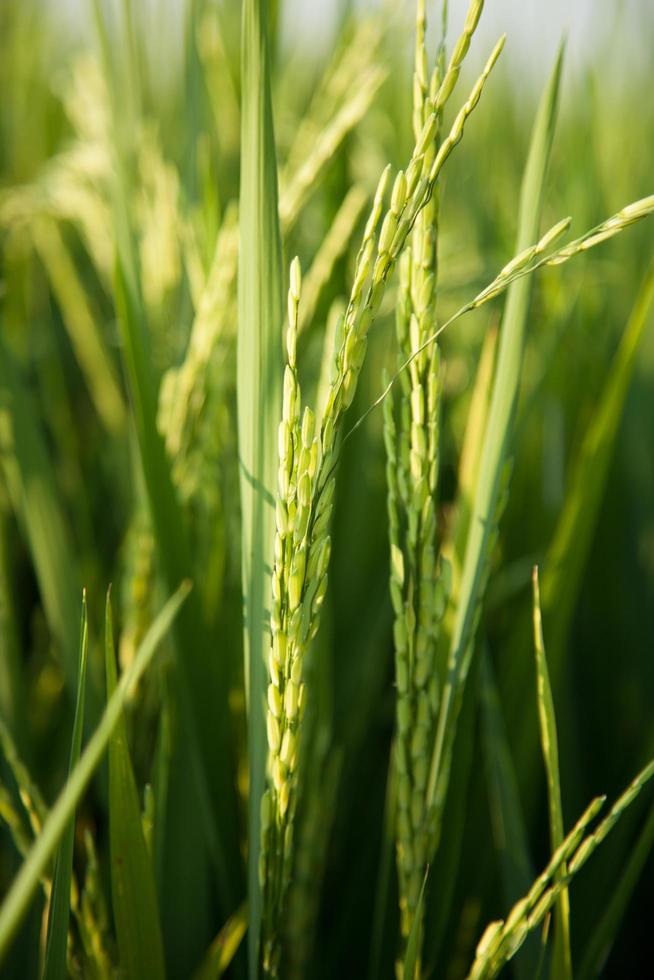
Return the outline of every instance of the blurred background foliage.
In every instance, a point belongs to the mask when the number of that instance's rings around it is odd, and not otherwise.
[[[165,658],[156,665],[133,697],[128,722],[138,784],[154,783],[167,810],[154,846],[169,974],[189,977],[209,942],[243,897],[245,771],[234,352],[239,144],[239,4],[192,0],[179,5],[108,6],[108,57],[103,64],[97,37],[53,5],[5,0],[0,12],[0,713],[46,802],[54,798],[64,782],[72,721],[81,586],[87,587],[91,639],[88,726],[97,720],[103,687],[101,628],[105,589],[112,581],[121,666],[128,664],[163,595],[160,551],[149,513],[114,298],[115,164],[110,99],[117,91],[126,169],[123,182],[134,238],[158,415],[192,556],[203,647],[185,652],[200,659],[206,708],[227,719],[223,741],[207,747],[210,778],[221,768],[239,789],[235,825],[221,812],[221,834],[234,854],[230,907],[215,881],[177,744],[184,735]],[[375,956],[391,970],[397,925],[393,878],[383,819],[394,701],[381,412],[376,411],[346,447],[340,468],[328,608],[311,663],[315,771],[308,783],[298,857],[316,887],[311,903],[297,893],[289,928],[295,976],[376,975]],[[615,368],[614,356],[652,258],[652,227],[646,222],[574,264],[538,275],[531,309],[513,480],[487,595],[482,634],[495,668],[535,869],[545,864],[548,848],[545,784],[535,741],[536,707],[530,620],[530,566],[545,561],[571,488],[575,461]],[[556,632],[555,698],[559,715],[564,813],[569,826],[593,793],[617,794],[654,748],[654,411],[654,329],[644,329],[604,484],[585,486],[580,513],[597,488],[599,508],[560,603],[544,610],[545,639]],[[274,78],[285,256],[299,255],[306,271],[339,217],[315,274],[314,312],[300,338],[304,389],[318,385],[323,338],[344,295],[367,200],[386,161],[400,166],[410,149],[411,19],[386,11],[356,15],[340,4],[333,46],[281,34],[280,2],[273,5],[277,37]],[[605,42],[566,80],[542,227],[570,213],[577,233],[651,190],[654,107],[651,78]],[[535,100],[548,72],[525,80],[508,71],[495,77],[444,179],[438,315],[443,319],[489,280],[512,254],[520,182]],[[479,731],[448,818],[452,843],[436,862],[426,965],[447,949],[445,977],[461,976],[487,918],[506,912],[500,885],[503,846]],[[440,520],[451,517],[462,435],[483,339],[499,320],[492,305],[458,323],[443,336],[445,375]],[[640,800],[571,890],[574,955],[580,961],[647,813]],[[634,893],[604,975],[638,977],[640,952],[649,946],[654,887],[651,860]],[[394,358],[391,303],[374,331],[351,417],[353,422],[381,391],[382,370]],[[81,809],[75,862],[82,881],[87,871],[82,832],[91,830],[105,879],[107,850],[106,773],[101,770]],[[40,917],[38,902],[4,968],[7,978],[35,975]],[[0,894],[6,889],[20,862],[13,837],[0,827]],[[2,812],[19,812],[17,788],[2,765]],[[331,125],[334,139],[320,160],[319,133]],[[390,861],[390,895],[384,903],[384,866]],[[476,40],[471,72],[487,54]]]

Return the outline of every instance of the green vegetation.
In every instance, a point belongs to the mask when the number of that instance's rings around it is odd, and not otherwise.
[[[74,38],[49,6],[26,0],[0,7],[0,657],[0,967],[3,977],[287,978],[349,976],[488,980],[505,970],[521,979],[632,975],[643,957],[652,892],[645,871],[654,837],[651,637],[654,602],[652,249],[654,197],[646,146],[654,125],[638,66],[617,90],[599,68],[568,81],[562,49],[534,99],[501,70],[504,35],[485,52],[477,36],[484,0],[472,0],[461,24],[443,2],[416,0],[414,23],[383,12],[362,16],[343,3],[331,53],[282,39],[283,2],[191,0],[173,7],[87,0],[88,33]]]

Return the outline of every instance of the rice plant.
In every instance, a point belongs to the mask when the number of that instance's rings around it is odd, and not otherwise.
[[[500,69],[514,25],[483,51],[484,0],[471,0],[464,16],[441,1],[416,0],[407,19],[385,7],[365,15],[342,4],[331,49],[309,51],[285,2],[190,0],[174,9],[88,0],[77,36],[36,0],[0,10],[0,352],[0,962],[6,977],[385,977],[492,978],[507,969],[519,977],[627,976],[642,962],[651,887],[645,874],[653,833],[648,611],[652,600],[651,419],[652,191],[647,155],[622,152],[636,132],[645,146],[654,124],[637,61],[620,92],[603,77],[561,107],[566,58],[560,49],[538,101]]]

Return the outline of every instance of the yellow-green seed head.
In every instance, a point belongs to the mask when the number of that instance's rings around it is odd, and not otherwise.
[[[296,300],[299,301],[301,290],[301,267],[299,259],[296,255],[291,263],[290,270],[290,283],[289,290]]]
[[[284,734],[281,745],[280,754],[281,759],[290,771],[293,771],[295,767],[297,746],[297,740],[295,735],[287,728]]]
[[[405,172],[400,170],[395,179],[391,199],[391,209],[396,215],[400,212],[406,203],[408,186]]]
[[[286,687],[284,695],[284,707],[287,718],[292,721],[297,715],[299,690],[298,685],[291,680]]]
[[[307,406],[303,413],[301,435],[303,447],[307,449],[311,447],[313,441],[315,428],[315,416],[312,410]]]
[[[278,756],[273,760],[272,767],[272,773],[273,783],[276,791],[279,793],[286,780],[287,773],[285,767]]]
[[[279,689],[272,683],[268,685],[268,693],[267,700],[270,713],[277,719],[281,718],[282,710],[282,698]]]
[[[279,751],[281,739],[280,729],[278,720],[269,712],[266,717],[267,735],[268,746],[271,753],[275,754]]]

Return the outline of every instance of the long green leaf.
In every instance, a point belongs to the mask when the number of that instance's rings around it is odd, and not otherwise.
[[[249,947],[250,976],[255,980],[261,909],[258,875],[260,800],[264,789],[266,740],[262,702],[265,692],[264,668],[269,640],[265,619],[266,603],[270,592],[276,480],[276,433],[281,411],[283,280],[278,211],[277,172],[271,94],[266,0],[244,0],[242,27],[242,114],[237,363],[238,427],[242,524],[242,583],[244,598],[244,637],[249,746],[249,855],[248,888],[250,914]]]
[[[533,612],[537,683],[537,697],[541,743],[547,779],[551,851],[555,852],[564,839],[564,826],[562,806],[559,767],[558,738],[554,705],[544,644],[538,577],[538,568],[533,569]],[[568,888],[562,888],[556,907],[556,924],[551,975],[554,980],[572,980],[572,961],[570,943],[570,906]],[[566,870],[564,862],[557,876],[564,879]]]
[[[144,977],[163,978],[165,974],[163,946],[152,862],[144,837],[138,793],[129,753],[125,721],[122,713],[116,724],[109,743],[109,830],[111,861],[112,900],[121,967],[128,980],[139,980]],[[105,647],[107,698],[113,697],[117,683],[111,602],[108,592],[106,606]]]
[[[56,856],[48,918],[46,952],[44,965],[43,980],[62,980],[66,975],[66,955],[70,905],[75,824],[74,813],[62,837]],[[69,764],[69,777],[77,764],[81,751],[83,728],[86,670],[88,655],[88,622],[86,592],[83,596],[80,635],[79,676]]]
[[[481,601],[490,548],[494,534],[505,466],[510,455],[513,426],[521,373],[531,288],[529,278],[516,281],[509,289],[501,330],[497,365],[474,498],[449,651],[447,674],[432,755],[428,792],[429,803],[435,804],[438,821],[446,792],[457,716],[473,650],[474,622]],[[533,130],[528,158],[522,184],[516,252],[520,252],[538,238],[544,184],[548,166],[556,119],[562,59],[561,50],[541,101]]]
[[[151,661],[162,639],[170,627],[189,592],[189,583],[183,583],[174,595],[170,598],[153,623],[140,646],[130,667],[123,675],[113,695],[109,700],[97,727],[44,824],[42,830],[12,885],[0,909],[0,964],[6,953],[9,945],[27,910],[41,878],[110,740],[112,734],[121,717],[124,704],[129,693],[140,680]]]
[[[481,661],[481,678],[482,732],[488,772],[489,798],[495,843],[499,856],[506,902],[509,908],[526,892],[533,878],[533,871],[529,851],[528,840],[513,760],[510,751],[501,706],[488,651],[484,649]],[[516,962],[517,976],[529,980],[536,974],[539,951],[537,942],[529,942]]]
[[[194,980],[218,980],[225,972],[231,963],[239,948],[248,926],[248,912],[247,903],[244,904],[234,913],[221,929],[212,943],[202,963],[194,975]]]

